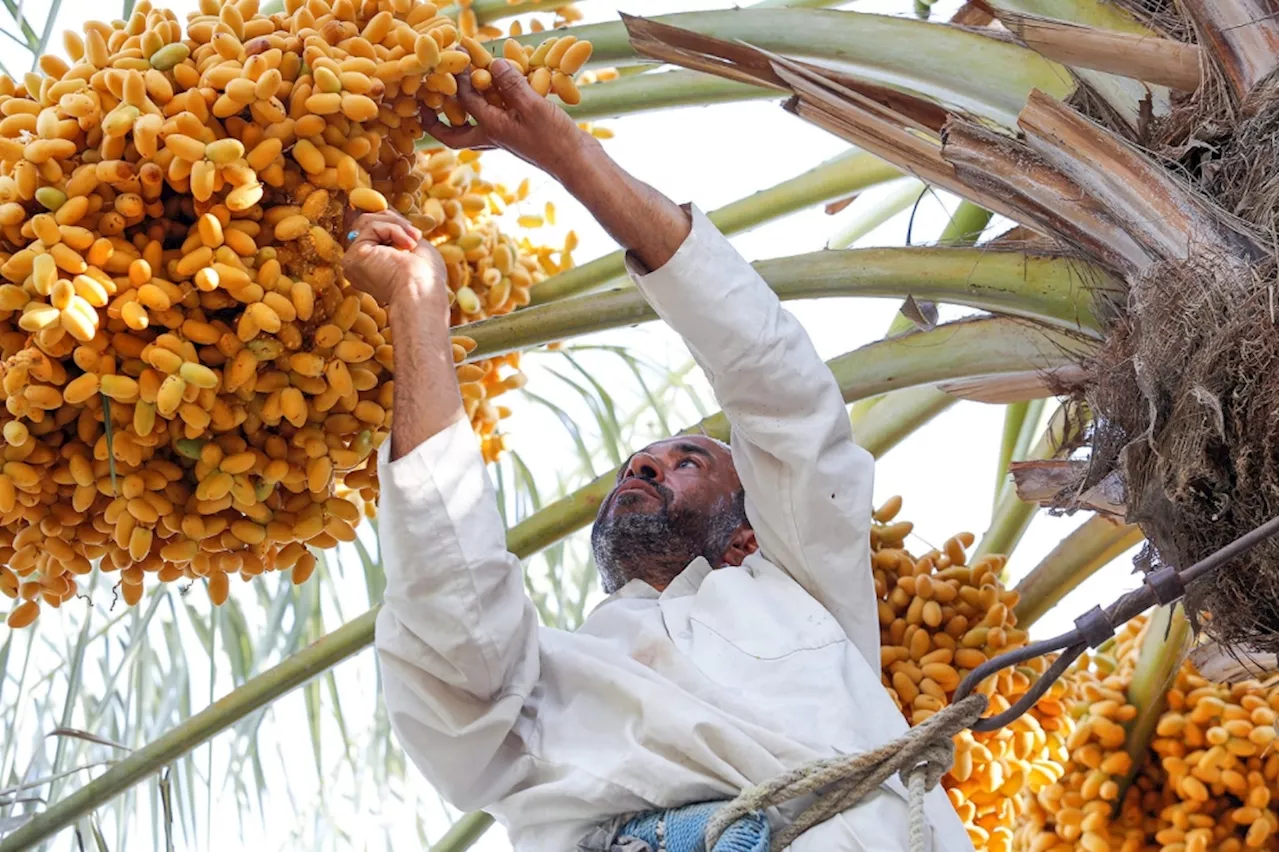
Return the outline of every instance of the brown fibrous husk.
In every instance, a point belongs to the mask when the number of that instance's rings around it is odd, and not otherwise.
[[[1130,522],[1140,523],[1148,542],[1138,562],[1145,571],[1168,565],[1185,568],[1276,516],[1278,507],[1277,426],[1280,422],[1274,264],[1269,271],[1242,267],[1207,247],[1188,262],[1157,264],[1131,284],[1126,314],[1109,331],[1107,343],[1094,360],[1084,398],[1093,413],[1089,465],[1082,488],[1089,488],[1117,468],[1125,477]],[[1270,636],[1268,650],[1275,649],[1278,545],[1273,537],[1190,587],[1185,606],[1194,626],[1223,643],[1256,645],[1258,637]]]
[[[1230,135],[1220,143],[1218,156],[1200,167],[1201,184],[1206,193],[1228,212],[1252,227],[1260,243],[1270,246],[1274,252],[1280,229],[1277,200],[1280,190],[1277,171],[1277,160],[1280,155],[1280,138],[1276,135],[1280,114],[1280,93],[1274,73],[1259,86],[1239,108],[1240,120]]]
[[[1082,481],[1060,497],[1059,506],[1070,507],[1072,498],[1118,469],[1125,477],[1130,521],[1140,524],[1148,540],[1137,563],[1146,572],[1168,565],[1184,569],[1280,514],[1280,437],[1280,365],[1277,358],[1278,327],[1276,246],[1280,233],[1277,211],[1277,84],[1273,74],[1243,103],[1233,103],[1220,78],[1207,68],[1205,85],[1152,130],[1148,150],[1204,195],[1233,229],[1253,235],[1264,259],[1248,261],[1216,245],[1194,246],[1185,260],[1160,262],[1130,278],[1127,304],[1108,329],[1107,342],[1089,365],[1090,376],[1075,398],[1090,409],[1089,464]],[[1277,540],[1272,537],[1189,587],[1184,604],[1193,625],[1224,645],[1274,653],[1277,647]]]

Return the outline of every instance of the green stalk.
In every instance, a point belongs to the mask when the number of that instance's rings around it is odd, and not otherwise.
[[[62,715],[59,725],[60,729],[71,727],[76,706],[80,697],[85,657],[94,610],[90,608],[85,611],[83,621],[72,657]],[[51,770],[56,777],[61,771],[67,758],[67,751],[75,748],[67,737],[59,737]],[[56,799],[63,785],[63,779],[55,778],[50,784],[49,799]],[[91,579],[87,594],[92,595],[101,575],[96,572]]]
[[[708,214],[708,218],[725,234],[739,233],[783,215],[888,181],[900,175],[898,170],[872,155],[856,150],[849,150],[804,173],[726,205]]]
[[[1010,404],[1006,406],[1000,449],[997,465],[997,482],[993,494],[993,512],[999,503],[1005,489],[1008,476],[1010,463],[1014,460],[1017,445],[1031,405],[1031,401],[1023,401]],[[1035,400],[1041,404],[1044,400]]]
[[[477,21],[481,25],[504,19],[532,13],[553,11],[566,5],[566,0],[516,0],[474,0],[470,8],[475,12]],[[845,4],[850,0],[762,0],[753,6],[759,8],[826,8]],[[283,0],[268,0],[262,5],[261,14],[269,15],[284,11]],[[455,18],[462,7],[455,3],[440,8],[441,13]],[[33,45],[36,41],[36,36],[24,22],[24,34],[30,33],[29,39]],[[5,5],[17,14],[12,0],[4,0]],[[541,35],[547,36],[553,34],[548,32]]]
[[[256,711],[373,643],[377,607],[373,608],[265,672],[245,681],[240,687],[118,763],[97,778],[51,806],[0,841],[0,852],[17,852],[42,842]],[[947,324],[930,331],[877,342],[827,362],[846,402],[877,393],[970,376],[1037,368],[1052,369],[1079,357],[1078,341],[1050,329],[1030,329],[1025,322],[1006,318],[990,318]],[[518,558],[526,557],[590,523],[616,472],[608,472],[586,487],[555,502],[509,531],[506,545]],[[728,437],[727,419],[717,413],[686,432],[704,432],[721,437]]]
[[[779,99],[782,95],[777,91],[734,81],[695,71],[681,70],[653,71],[622,76],[614,80],[581,86],[581,103],[564,109],[576,121],[583,122],[684,106],[702,106],[750,100]]]
[[[855,435],[865,435],[868,441],[889,441],[884,447],[885,453],[917,429],[956,403],[956,397],[934,388],[895,391],[889,398],[874,397],[854,403],[849,413]],[[992,214],[969,201],[961,201],[937,240],[940,246],[966,247],[977,243]],[[886,336],[905,334],[914,329],[915,323],[900,311],[894,314]],[[888,406],[887,411],[872,412],[882,404]],[[864,426],[863,420],[870,421]]]
[[[970,246],[976,243],[992,218],[993,213],[967,200],[962,199],[953,212],[938,241],[940,246]]]
[[[850,4],[853,0],[759,0],[747,7],[757,9],[780,8],[804,8],[811,9],[841,7]]]
[[[931,386],[924,386],[903,389],[888,395],[872,407],[853,423],[853,437],[856,442],[878,459],[915,431],[955,403],[956,398]]]
[[[1065,21],[1089,27],[1141,35],[1155,36],[1159,35],[1146,27],[1120,6],[1106,0],[989,0],[993,7]]]
[[[48,51],[48,46],[52,33],[53,28],[60,12],[61,0],[53,0],[47,12],[45,24],[38,43],[33,45],[31,71],[37,71],[40,57]]]
[[[1033,439],[1040,427],[1040,422],[1046,400],[1032,400],[1014,447],[1012,460],[1025,460]]]
[[[551,11],[564,5],[564,0],[519,0],[519,2],[508,2],[508,0],[474,0],[470,7],[476,14],[477,23],[483,25],[494,21],[530,13]],[[461,9],[457,3],[440,8],[441,13],[456,18]]]
[[[1146,760],[1150,743],[1160,717],[1167,707],[1167,693],[1190,647],[1193,634],[1180,602],[1160,607],[1151,613],[1139,652],[1139,656],[1126,694],[1128,702],[1138,708],[1138,715],[1126,724],[1126,749],[1132,760],[1130,772],[1119,781],[1120,791],[1115,801],[1123,801],[1125,791],[1140,771]]]
[[[886,395],[877,395],[854,402],[850,409],[851,424],[856,432],[861,421],[877,406],[886,399]],[[894,314],[885,337],[890,338],[916,330],[915,322],[899,311]],[[933,393],[943,395],[953,402],[957,399],[949,394],[933,389]]]
[[[849,220],[829,238],[826,248],[832,250],[847,248],[896,215],[910,207],[918,200],[926,185],[921,181],[910,178],[900,182],[888,193],[862,206],[855,201],[855,207]]]
[[[476,15],[477,21],[481,25],[498,20],[536,12],[552,11],[566,5],[566,0],[521,0],[514,2],[507,0],[476,0],[470,5]],[[753,6],[760,8],[792,7],[801,8],[822,8],[840,4],[849,0],[763,0]],[[455,17],[461,8],[456,4],[441,8],[441,13]]]
[[[658,15],[650,20],[728,41],[738,41],[798,60],[814,60],[834,69],[874,83],[906,88],[959,110],[985,116],[1011,128],[1033,88],[1063,100],[1076,90],[1069,71],[1026,48],[974,32],[905,18],[826,9],[767,9],[751,8]],[[622,21],[572,27],[557,32],[593,42],[592,64],[608,66],[637,57]],[[516,40],[535,45],[547,37],[543,34],[526,34]],[[982,56],[982,62],[972,62],[973,56]]]
[[[1006,487],[994,512],[990,526],[979,543],[973,557],[975,560],[987,555],[997,554],[1010,555],[1030,524],[1038,508],[1038,504],[1025,502],[1019,499],[1014,488]],[[1026,456],[1027,460],[1049,459],[1063,443],[1068,425],[1065,407],[1060,407],[1055,413],[1048,426],[1036,445]]]
[[[1009,462],[1027,460],[1027,453],[1040,427],[1040,423],[1046,401],[1044,398],[1026,401],[1027,408],[1022,418],[1008,458],[998,470],[998,485],[994,497],[993,513],[995,512],[1008,492],[1012,491],[1012,481],[1009,475]],[[1006,430],[1009,423],[1006,419]]]
[[[750,8],[760,9],[771,8],[827,8],[843,6],[848,4],[851,0],[758,0],[760,1],[750,5]]]
[[[36,48],[40,41],[40,37],[35,32],[26,20],[19,5],[12,0],[3,0],[3,4],[13,19],[19,23],[19,28],[23,37],[26,41],[29,50],[36,56]]]
[[[470,847],[490,828],[494,821],[492,817],[483,811],[479,811],[465,814],[456,821],[439,841],[431,847],[430,852],[462,852]]]
[[[872,155],[852,149],[800,175],[710,212],[707,217],[727,237],[760,224],[821,202],[833,199],[900,176],[900,172]],[[533,305],[555,301],[594,290],[625,274],[624,251],[616,251],[602,257],[549,278],[535,286],[531,292]]]
[[[31,848],[111,799],[150,777],[241,719],[367,646],[372,639],[376,612],[371,610],[258,676],[250,679],[232,693],[116,763],[104,773],[71,794],[53,803],[44,811],[0,840],[0,852],[14,852]]]
[[[967,247],[975,243],[993,214],[970,202],[962,200],[939,236],[938,246]],[[952,396],[936,389],[929,392],[914,392],[903,404],[908,411],[915,410],[925,418],[916,422],[916,429],[957,400]],[[855,403],[851,409],[851,420],[856,433],[860,421],[882,401],[882,397],[872,397]],[[900,311],[894,315],[886,336],[890,337],[914,330],[914,322]],[[925,400],[931,393],[936,407],[925,404]],[[909,431],[900,433],[899,440],[907,435]],[[902,421],[901,427],[906,428],[906,421]],[[934,411],[924,417],[925,411]]]
[[[1013,489],[1004,489],[993,513],[991,524],[981,540],[973,558],[994,554],[1010,555],[1030,524],[1038,507],[1036,504],[1020,501]]]
[[[1095,514],[1058,544],[1015,588],[1021,597],[1014,610],[1018,626],[1024,629],[1033,624],[1068,594],[1096,572],[1143,539],[1140,528],[1114,521],[1104,516]]]
[[[989,252],[978,249],[898,248],[828,251],[762,261],[753,265],[783,300],[845,296],[918,298],[957,304],[1028,319],[1101,340],[1102,332],[1090,306],[1091,293],[1080,285],[1082,268],[1078,261],[1008,252]],[[474,359],[532,347],[568,337],[654,320],[656,315],[635,288],[621,288],[583,297],[556,302],[459,327],[454,332],[475,338],[478,345],[470,357]]]

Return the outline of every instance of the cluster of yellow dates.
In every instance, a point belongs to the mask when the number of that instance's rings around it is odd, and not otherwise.
[[[1031,788],[1025,797],[1029,805],[1026,821],[1019,835],[1020,847],[1035,852],[1065,852],[1071,850],[1134,852],[1240,852],[1278,847],[1277,783],[1280,778],[1280,756],[1276,755],[1278,687],[1250,681],[1227,685],[1213,684],[1198,675],[1190,662],[1183,663],[1166,694],[1167,708],[1158,719],[1152,742],[1136,771],[1125,744],[1126,724],[1139,710],[1125,699],[1149,621],[1139,616],[1121,630],[1112,646],[1081,660],[1064,679],[1064,699],[1072,724],[1063,776],[1055,783]],[[1120,786],[1132,774],[1132,782],[1119,797]]]
[[[17,629],[71,597],[93,561],[120,575],[121,597],[131,605],[141,598],[146,580],[204,579],[214,604],[225,601],[230,577],[286,570],[300,583],[314,571],[313,548],[350,540],[378,492],[373,452],[389,433],[393,388],[392,336],[385,310],[342,280],[340,239],[351,210],[397,209],[418,224],[447,258],[457,324],[527,305],[529,287],[559,267],[545,250],[506,237],[492,220],[512,194],[481,180],[474,155],[419,154],[423,109],[462,119],[455,96],[459,74],[484,87],[489,51],[430,4],[404,0],[290,0],[279,14],[260,14],[256,0],[203,0],[183,28],[173,13],[141,0],[127,22],[89,22],[63,39],[70,62],[44,55],[39,72],[0,80],[0,424],[0,592],[16,600],[6,622]],[[458,336],[453,350],[469,412],[491,460],[502,448],[493,426],[506,412],[490,400],[522,382],[514,357],[466,364],[474,342]],[[503,47],[540,90],[576,97],[571,75],[590,55],[590,45],[565,38],[535,48]]]
[[[942,784],[979,852],[1201,852],[1275,848],[1277,837],[1277,686],[1249,682],[1228,686],[1210,685],[1185,662],[1168,694],[1169,708],[1159,720],[1153,742],[1136,774],[1126,744],[1129,724],[1139,713],[1126,697],[1147,619],[1139,616],[1123,628],[1110,648],[1084,657],[1023,716],[998,731],[957,735],[955,764]],[[872,529],[873,570],[881,625],[883,683],[912,725],[919,724],[948,704],[963,677],[989,659],[1028,643],[1013,614],[1018,593],[1005,590],[998,578],[1005,561],[1003,556],[985,556],[968,565],[965,551],[974,538],[965,532],[917,559],[902,547],[912,524],[894,521],[902,501],[895,497],[877,511]],[[1009,709],[1046,670],[1053,658],[1041,657],[983,680],[978,689],[989,697],[991,715]]]
[[[895,519],[902,501],[895,497],[875,512],[872,530],[873,571],[881,628],[883,682],[911,724],[919,724],[947,705],[963,677],[992,657],[1027,644],[1026,632],[1017,628],[1013,610],[1018,594],[1004,589],[998,578],[1005,561],[1003,556],[986,556],[969,565],[965,551],[975,540],[965,532],[948,540],[942,548],[914,558],[902,545],[913,525]],[[987,733],[962,732],[956,739],[955,765],[942,781],[976,849],[1007,852],[1013,848],[1014,831],[1024,809],[1016,796],[1033,772],[1055,773],[1051,766],[1054,753],[1065,753],[1059,723],[1036,709],[1003,729]],[[1048,664],[1041,658],[983,681],[978,689],[989,697],[991,715],[1008,709],[1029,687]]]

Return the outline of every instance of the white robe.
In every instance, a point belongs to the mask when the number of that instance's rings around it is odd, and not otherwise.
[[[760,549],[740,566],[714,570],[698,557],[661,594],[635,579],[595,609],[576,633],[542,627],[524,591],[520,561],[505,550],[505,532],[474,436],[465,421],[443,431],[392,463],[389,440],[380,448],[380,529],[388,585],[375,636],[391,724],[410,758],[449,801],[461,809],[486,809],[506,826],[516,850],[572,850],[593,826],[621,814],[735,796],[740,790],[814,759],[872,749],[900,735],[908,727],[880,682],[878,619],[868,549],[874,460],[853,442],[847,412],[836,384],[799,323],[699,210],[692,208],[693,230],[669,263],[646,275],[629,261],[632,278],[663,320],[684,338],[732,424],[732,452]],[[790,847],[795,852],[874,852],[907,848],[906,792],[896,777],[853,809],[809,831]],[[926,798],[931,848],[937,852],[969,852],[971,842],[941,789]],[[770,811],[776,826],[795,810]]]

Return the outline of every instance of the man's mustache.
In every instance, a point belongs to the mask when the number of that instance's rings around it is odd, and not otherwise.
[[[641,476],[629,477],[629,478],[618,484],[608,498],[608,503],[613,504],[620,495],[624,493],[621,489],[624,484],[637,480],[654,489],[661,500],[664,509],[669,508],[674,498],[673,492],[661,483],[648,477]]]

